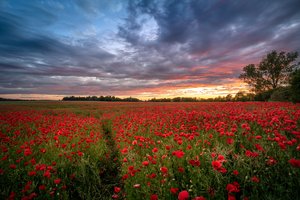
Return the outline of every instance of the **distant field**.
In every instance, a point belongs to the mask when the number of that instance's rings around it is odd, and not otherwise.
[[[152,199],[293,199],[300,199],[300,104],[251,102],[239,103],[156,103],[144,102],[134,103],[36,101],[32,102],[0,102],[0,199]]]

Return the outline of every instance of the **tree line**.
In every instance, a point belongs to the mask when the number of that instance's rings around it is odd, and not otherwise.
[[[241,91],[234,95],[230,94],[226,96],[220,96],[213,98],[204,98],[188,97],[184,97],[164,98],[152,98],[148,100],[145,100],[145,102],[218,102],[239,101],[253,101],[254,99],[254,95],[250,93],[248,93]],[[68,96],[70,97],[65,97],[61,100],[66,101],[98,101],[119,102],[140,102],[144,101],[137,98],[130,97],[126,98],[121,98],[113,96],[98,96],[100,97],[94,96],[82,97]]]
[[[94,96],[80,97],[72,96],[68,96],[61,99],[64,101],[103,101],[120,102],[137,102],[142,101],[137,98],[129,97],[125,98],[121,98],[113,96],[98,96],[100,97]]]

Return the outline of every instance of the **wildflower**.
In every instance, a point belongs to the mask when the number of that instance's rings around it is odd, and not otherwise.
[[[233,145],[234,141],[232,138],[227,138],[226,143],[227,141],[227,144],[231,145],[232,143]]]
[[[300,168],[300,160],[298,159],[293,158],[289,160],[289,162],[293,167]]]
[[[183,151],[179,150],[175,151],[171,154],[174,155],[178,158],[182,158],[183,157],[185,153]]]
[[[123,148],[121,151],[122,154],[127,154],[128,153],[128,149],[127,148]]]
[[[42,153],[46,153],[46,149],[45,148],[41,148],[40,151]]]
[[[12,191],[10,194],[8,199],[10,200],[15,199],[16,193]]]
[[[198,160],[190,160],[189,162],[191,165],[197,167],[195,166],[200,166],[200,161]]]
[[[54,181],[55,184],[60,184],[61,180],[60,178],[56,179]]]
[[[278,162],[272,157],[269,157],[268,161],[267,159],[267,164],[270,166],[274,165]]]
[[[16,165],[14,164],[10,164],[9,168],[10,167],[12,169],[16,169]]]
[[[222,167],[222,163],[218,160],[216,161],[212,161],[212,165],[215,170],[217,170],[221,168]]]
[[[158,200],[158,195],[156,194],[152,194],[150,198],[150,200]]]
[[[60,138],[56,135],[52,138],[56,141],[60,140],[58,139]]]
[[[172,194],[176,194],[177,193],[179,189],[178,188],[174,188],[172,187],[171,186],[170,191]]]
[[[24,151],[24,156],[28,156],[32,154],[32,152],[30,148],[26,148]]]
[[[114,187],[114,191],[115,193],[119,193],[121,190],[121,188],[119,187]]]
[[[46,186],[45,185],[40,185],[38,188],[40,189],[38,190],[42,190],[41,191],[46,189]]]
[[[46,170],[43,175],[44,177],[48,178],[52,177],[51,176],[50,170]]]
[[[129,177],[128,174],[126,174],[122,176],[122,180],[125,180]]]
[[[206,200],[206,198],[202,196],[198,196],[200,197],[196,197],[192,200]]]
[[[235,196],[231,194],[228,194],[228,198],[226,199],[231,200],[236,200]]]
[[[179,167],[178,170],[181,174],[182,173],[184,172],[184,168],[183,167]]]
[[[167,173],[168,172],[168,168],[163,166],[163,167],[160,168],[160,171],[163,173]]]
[[[34,165],[36,164],[36,162],[35,158],[32,158],[30,161],[31,164]]]
[[[31,171],[27,173],[29,174],[27,175],[31,176],[35,176],[36,175],[36,171]]]
[[[157,174],[153,173],[148,176],[148,177],[152,179],[153,179],[157,176],[155,175]]]
[[[222,155],[218,155],[218,156],[217,160],[221,162],[225,162],[226,161],[224,156]]]
[[[128,171],[133,171],[134,170],[134,166],[129,166],[128,169]]]
[[[264,151],[263,147],[259,144],[255,144],[255,146],[258,151],[262,151],[263,152]]]
[[[189,194],[188,191],[184,190],[185,191],[181,191],[178,196],[178,200],[187,200],[189,198]]]
[[[152,151],[154,153],[158,152],[158,149],[157,148],[153,148]]]
[[[254,176],[251,178],[252,183],[253,182],[259,183],[260,181],[260,179],[258,177]]]
[[[149,162],[148,161],[144,161],[143,160],[142,165],[147,166],[149,165]]]
[[[237,170],[233,170],[233,174],[237,176],[239,173]]]
[[[234,182],[232,185],[231,183],[227,184],[226,189],[228,192],[229,193],[236,193],[240,191],[239,188],[239,183],[238,185],[236,181],[235,185]]]

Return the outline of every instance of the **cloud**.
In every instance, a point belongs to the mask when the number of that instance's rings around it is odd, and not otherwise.
[[[299,46],[300,14],[298,10],[300,2],[296,0],[288,0],[284,1],[276,0],[271,2],[255,0],[251,1],[242,1],[220,0],[204,1],[190,0],[186,1],[164,0],[96,1],[85,1],[78,0],[70,2],[50,1],[43,2],[38,1],[34,3],[27,1],[14,2],[4,1],[0,6],[0,94],[30,93],[35,94],[79,94],[86,95],[111,94],[116,95],[142,93],[153,91],[199,87],[231,84],[236,81],[244,65],[257,62],[270,50],[300,51]]]
[[[128,7],[128,17],[124,25],[119,28],[119,36],[123,38],[135,48],[137,49],[138,54],[136,55],[137,65],[146,64],[146,66],[142,73],[136,74],[138,78],[151,78],[151,76],[162,80],[173,79],[181,79],[181,77],[187,77],[190,79],[196,79],[205,76],[207,81],[202,83],[212,82],[223,79],[237,77],[241,70],[242,66],[250,62],[256,62],[268,51],[273,49],[298,50],[299,37],[296,33],[300,27],[299,21],[300,14],[297,10],[300,5],[299,1],[275,1],[269,2],[261,1],[241,2],[231,1],[130,1]],[[154,20],[158,26],[158,33],[156,41],[151,41],[151,43],[147,43],[140,33],[144,22],[139,22],[139,17],[145,15]],[[208,69],[195,71],[189,70],[196,66],[208,66]],[[282,29],[289,24],[289,31]],[[214,70],[216,75],[207,75]],[[282,45],[287,41],[291,46]],[[237,62],[242,65],[236,67]],[[236,65],[233,70],[231,65]],[[295,41],[291,42],[292,37]],[[277,34],[279,38],[275,38]]]

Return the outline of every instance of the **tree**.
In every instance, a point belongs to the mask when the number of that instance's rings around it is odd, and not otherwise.
[[[291,75],[290,81],[291,89],[291,94],[292,92],[291,97],[293,102],[300,102],[300,69],[298,69],[294,71]]]
[[[234,96],[235,101],[246,101],[247,100],[246,93],[244,91],[240,91],[236,93],[235,98]]]
[[[279,87],[274,91],[273,91],[269,99],[271,101],[278,101],[283,102],[292,100],[291,99],[291,91],[290,87]]]
[[[243,69],[243,73],[238,77],[249,85],[252,91],[259,93],[278,88],[280,86],[285,86],[288,82],[290,75],[293,71],[297,65],[294,61],[295,61],[298,56],[298,52],[288,52],[290,53],[281,52],[279,53],[275,50],[267,54],[258,65],[252,64],[247,65]]]

